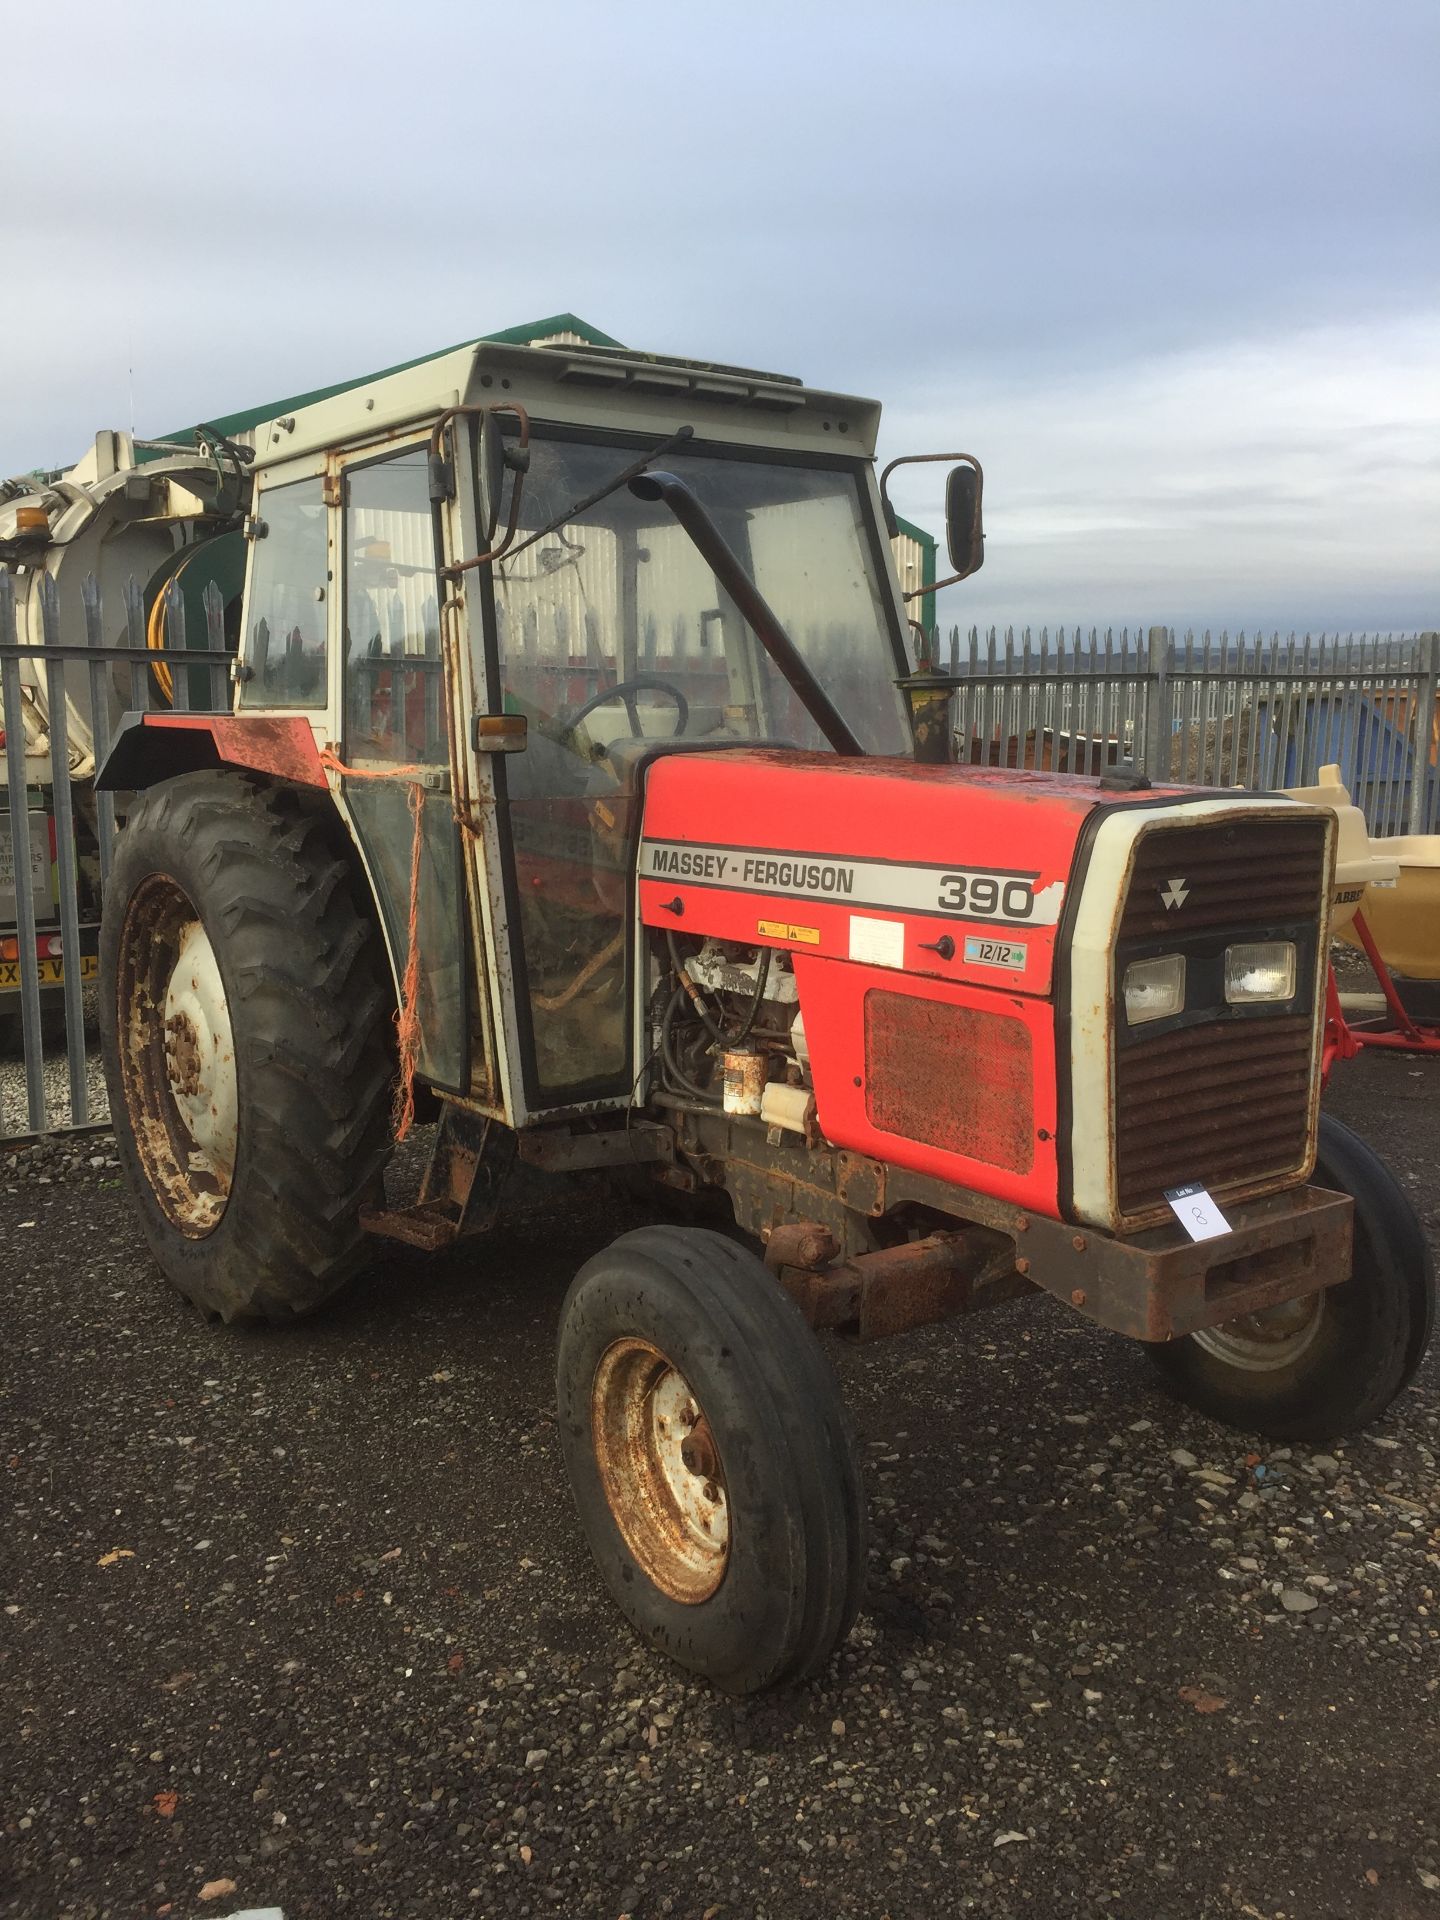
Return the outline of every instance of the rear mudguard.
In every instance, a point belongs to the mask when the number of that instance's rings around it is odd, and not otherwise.
[[[309,720],[302,715],[245,715],[132,712],[124,716],[94,781],[98,791],[138,791],[179,774],[225,767],[247,769],[305,786],[326,790],[328,782]]]

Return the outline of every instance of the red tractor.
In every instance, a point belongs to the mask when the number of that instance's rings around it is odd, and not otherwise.
[[[872,469],[878,407],[768,374],[580,346],[476,345],[322,399],[253,428],[247,574],[233,713],[135,715],[115,742],[101,784],[135,794],[107,883],[101,1005],[114,1126],[152,1250],[169,1282],[209,1316],[283,1323],[321,1307],[386,1237],[437,1249],[487,1231],[517,1162],[555,1174],[608,1173],[652,1197],[656,1219],[586,1263],[564,1301],[557,1358],[560,1432],[583,1528],[613,1598],[643,1638],[722,1687],[742,1693],[814,1673],[854,1621],[866,1563],[861,1475],[819,1329],[870,1339],[1030,1293],[1146,1343],[1165,1382],[1193,1405],[1251,1433],[1330,1436],[1375,1419],[1413,1374],[1430,1332],[1434,1284],[1419,1223],[1388,1171],[1318,1107],[1333,815],[1267,796],[949,765],[945,683],[908,669],[906,611],[886,546],[888,506]],[[385,1165],[414,1108],[439,1123],[418,1201],[387,1206]],[[980,564],[979,469],[958,456],[947,505],[954,574]]]

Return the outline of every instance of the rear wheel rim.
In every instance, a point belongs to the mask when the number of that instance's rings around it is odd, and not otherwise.
[[[712,1597],[724,1579],[732,1544],[732,1523],[722,1461],[709,1423],[687,1380],[659,1349],[643,1339],[632,1337],[614,1342],[599,1359],[591,1388],[591,1428],[596,1461],[607,1505],[627,1548],[652,1584],[674,1601],[694,1606]]]
[[[238,1080],[228,1002],[217,956],[195,908],[178,883],[165,874],[151,874],[137,887],[127,906],[121,933],[117,988],[118,1055],[130,1128],[148,1185],[169,1222],[188,1237],[200,1239],[216,1228],[228,1202],[238,1147]]]
[[[1317,1336],[1324,1314],[1324,1293],[1318,1292],[1197,1331],[1192,1338],[1206,1352],[1230,1366],[1256,1373],[1279,1371],[1292,1365],[1306,1352]]]

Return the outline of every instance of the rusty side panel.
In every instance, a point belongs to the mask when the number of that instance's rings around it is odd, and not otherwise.
[[[1033,1061],[1029,1030],[1022,1022],[997,1012],[873,989],[865,995],[866,1107],[871,1123],[884,1131],[1019,1174],[1027,1174],[1034,1164]]]
[[[304,785],[325,789],[327,779],[309,722],[300,717],[227,717],[213,722],[217,749],[225,763],[248,768]]]
[[[301,715],[217,715],[145,713],[141,718],[145,729],[207,733],[222,764],[266,773],[295,783],[325,789],[328,783],[309,721]]]

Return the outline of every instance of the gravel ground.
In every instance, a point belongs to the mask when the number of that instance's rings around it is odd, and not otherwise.
[[[0,1424],[13,1513],[0,1574],[0,1912],[9,1920],[194,1920],[273,1903],[291,1920],[351,1913],[368,1920],[547,1915],[726,1920],[989,1915],[1440,1917],[1440,1368],[1436,1358],[1374,1431],[1320,1454],[1223,1431],[1160,1397],[1142,1353],[1045,1303],[835,1354],[866,1452],[874,1527],[870,1592],[857,1630],[821,1685],[744,1705],[717,1697],[638,1649],[600,1594],[570,1512],[552,1421],[551,1353],[557,1309],[573,1269],[632,1218],[584,1196],[518,1208],[466,1259],[388,1253],[326,1319],[274,1337],[212,1331],[156,1280],[103,1138],[0,1161],[0,1227],[9,1307]],[[1330,1103],[1397,1163],[1436,1237],[1440,1064],[1372,1055],[1337,1070]]]
[[[19,1035],[9,1030],[15,1013],[15,996],[6,995],[0,1007],[0,1151],[6,1136],[30,1132],[25,1062]],[[72,1114],[63,1010],[52,1002],[42,1012],[42,1071],[48,1126],[64,1126],[81,1116]],[[93,987],[86,987],[83,1000],[87,1052],[85,1072],[87,1104],[84,1119],[91,1122],[107,1117],[108,1105],[98,1043],[98,1025]]]

